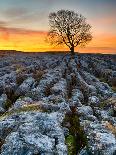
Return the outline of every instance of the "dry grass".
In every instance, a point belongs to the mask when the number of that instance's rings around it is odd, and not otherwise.
[[[25,71],[25,67],[19,64],[17,64],[15,65],[16,69],[16,73],[23,73],[21,72]]]
[[[46,86],[45,91],[44,93],[46,94],[44,95],[48,97],[50,94],[51,96],[51,86]]]
[[[23,112],[35,111],[42,112],[47,112],[47,110],[46,110],[40,106],[36,104],[32,104],[28,105],[25,105],[22,107],[18,109],[12,110],[5,113],[1,116],[0,115],[0,120],[3,120],[10,116],[14,115],[12,114],[17,114]]]
[[[111,87],[114,92],[116,93],[116,86],[113,86]]]
[[[21,85],[26,78],[27,77],[23,74],[18,74],[16,78],[16,82],[18,86]]]
[[[116,126],[114,126],[109,122],[106,123],[106,128],[109,130],[116,136]]]
[[[0,152],[1,154],[1,150],[3,143],[4,145],[4,139],[3,141],[0,137]]]
[[[42,77],[45,73],[46,72],[41,70],[37,70],[33,73],[33,77],[38,83],[40,81]]]

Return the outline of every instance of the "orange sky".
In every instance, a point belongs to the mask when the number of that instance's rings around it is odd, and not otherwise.
[[[92,26],[91,33],[92,31],[93,40],[84,48],[77,47],[74,51],[85,52],[108,53],[116,53],[116,0],[40,0],[1,0],[0,3],[0,50],[9,50],[32,51],[30,52],[38,51],[36,52],[43,51],[59,51],[70,50],[65,47],[53,47],[49,45],[49,44],[45,42],[46,34],[49,29],[49,23],[48,16],[50,12],[57,11],[63,9],[74,10],[74,11],[82,14],[86,18],[88,23]]]
[[[0,31],[0,49],[6,50],[13,50],[30,51],[37,51],[35,52],[42,51],[57,51],[61,50],[62,51],[67,50],[69,49],[64,46],[60,47],[53,47],[51,46],[45,41],[47,32],[45,31],[37,31],[27,30],[15,28],[1,28]],[[75,51],[84,52],[89,52],[106,53],[115,53],[116,49],[116,36],[111,34],[102,34],[96,33],[98,34],[93,34],[94,36],[92,41],[84,48],[77,47],[75,50]]]

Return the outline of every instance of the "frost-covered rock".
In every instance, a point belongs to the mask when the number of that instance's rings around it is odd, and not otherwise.
[[[10,155],[10,154],[14,155],[18,154],[16,155],[22,155],[26,153],[26,154],[30,152],[28,147],[25,146],[27,145],[22,143],[24,142],[20,140],[20,136],[18,132],[12,132],[6,139],[6,143],[2,146],[1,155],[5,155],[9,154]]]
[[[15,110],[27,105],[29,105],[33,103],[33,100],[31,98],[27,97],[21,97],[23,98],[19,98],[13,105],[10,110],[14,109]]]
[[[0,82],[1,80],[4,85],[6,85],[4,84],[15,83],[16,81],[16,72],[12,71],[11,72],[10,74],[5,74],[4,76],[0,77]]]
[[[16,120],[12,118],[7,119],[7,117],[4,121],[4,119],[0,121],[0,139],[4,140],[10,133],[11,132],[13,132],[13,130],[16,130],[19,124],[20,123],[16,122]]]
[[[94,96],[92,96],[88,98],[88,105],[94,106],[98,106],[100,101],[99,101],[98,97]]]
[[[72,98],[69,102],[69,106],[79,107],[83,106],[82,105],[79,99],[74,100],[73,102]]]
[[[62,97],[62,95],[57,95],[57,96],[53,94],[54,95],[50,95],[47,97],[43,97],[42,100],[43,101],[46,103],[57,104],[61,104],[59,103],[65,102],[65,98]]]
[[[72,93],[72,97],[71,100],[73,101],[77,101],[79,99],[82,103],[84,101],[84,97],[82,93],[79,89],[73,89]]]
[[[62,78],[62,79],[51,88],[51,93],[55,95],[63,95],[61,96],[65,98],[67,94],[67,85],[66,80]]]
[[[15,93],[15,94],[20,95],[24,95],[29,92],[31,88],[35,81],[35,79],[31,77],[27,78],[29,79],[24,80],[24,81],[18,88]]]
[[[111,96],[112,95],[112,91],[108,84],[103,82],[100,82],[99,79],[98,79],[94,76],[87,72],[82,72],[83,77],[88,84],[94,86],[99,94],[103,95],[104,96]]]
[[[58,82],[62,75],[61,72],[62,71],[58,68],[57,68],[53,70],[45,71],[47,72],[40,81],[38,86],[37,87],[32,89],[27,95],[27,96],[32,97],[33,100],[37,100],[37,101],[42,99],[42,98],[50,95],[51,93],[51,87],[57,82]]]
[[[5,109],[1,107],[0,108],[0,114],[5,112]]]
[[[96,115],[97,115],[100,120],[110,120],[111,114],[111,112],[107,110],[103,110],[97,109],[99,110],[95,110]]]
[[[85,127],[87,136],[88,134],[88,138],[89,142],[88,140],[91,149],[94,154],[98,154],[99,153],[105,155],[112,155],[114,153],[115,155],[116,147],[116,142],[115,135],[114,135],[109,131],[101,124],[99,123],[93,122],[87,123],[89,122],[85,121]]]
[[[70,131],[62,126],[64,117],[67,112],[71,113],[71,108],[79,114],[80,125],[83,127],[88,139],[88,149],[82,147],[78,155],[84,155],[95,154],[112,155],[116,154],[116,144],[115,131],[116,121],[115,117],[116,113],[116,107],[115,100],[116,94],[114,93],[115,89],[115,74],[116,72],[115,55],[80,54],[75,54],[74,59],[69,54],[65,56],[65,55],[61,53],[57,54],[47,53],[24,54],[19,52],[13,52],[0,56],[0,114],[1,112],[0,121],[0,135],[1,155],[34,155],[38,154],[45,155],[50,155],[54,154],[63,155],[68,155],[67,147],[65,143],[65,136],[68,136]],[[11,106],[6,112],[4,109],[4,103],[7,101],[13,104]],[[42,76],[39,80],[34,75],[41,70],[43,72]],[[105,126],[107,121],[110,125]],[[6,94],[6,98],[1,94]],[[112,85],[113,91],[109,85]]]
[[[6,94],[2,94],[0,97],[0,113],[4,112],[6,110],[4,108],[6,100],[7,100],[7,95]]]
[[[24,113],[16,114],[11,116],[0,122],[0,127],[1,133],[0,137],[1,139],[5,139],[5,142],[2,147],[1,152],[2,155],[11,154],[19,154],[23,155],[23,153],[31,152],[33,155],[35,150],[38,153],[49,154],[53,154],[55,153],[60,155],[61,154],[67,154],[67,148],[65,144],[65,141],[63,129],[61,128],[60,124],[62,121],[64,116],[57,113],[45,114],[47,113],[30,112],[26,112]],[[4,137],[2,133],[4,133],[9,130],[11,131],[9,133],[8,131]]]
[[[89,115],[93,115],[93,111],[91,107],[89,106],[85,106],[83,105],[82,107],[78,107],[77,109],[78,113],[86,116]]]
[[[98,93],[106,97],[108,97],[109,95],[109,98],[112,94],[112,91],[108,84],[103,82],[98,82],[94,85],[96,85],[96,89],[98,90]]]

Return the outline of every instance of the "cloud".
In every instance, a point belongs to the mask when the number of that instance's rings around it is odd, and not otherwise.
[[[7,22],[1,21],[0,22],[0,28],[3,28],[7,26]]]
[[[116,18],[113,16],[106,16],[102,17],[97,17],[93,19],[90,20],[91,23],[95,25],[104,25],[108,26],[111,25],[116,24]]]
[[[18,28],[12,28],[8,27],[10,28],[6,27],[0,27],[0,32],[7,31],[7,33],[12,34],[10,35],[14,34],[18,35],[16,34],[25,35],[23,34],[29,35],[33,34],[34,35],[42,34],[46,35],[47,33],[47,31],[37,31],[24,29]]]
[[[2,38],[4,40],[8,40],[9,36],[9,34],[7,30],[7,26],[8,26],[7,22],[1,21],[0,22],[0,38]]]
[[[48,12],[45,10],[39,10],[38,8],[34,9],[25,8],[17,7],[11,7],[9,8],[8,8],[2,12],[4,19],[7,21],[8,27],[21,28],[34,29],[38,30],[42,29],[44,30],[48,29]]]
[[[18,8],[14,7],[10,7],[12,8],[6,8],[8,9],[3,12],[3,14],[7,17],[13,18],[18,17],[19,17],[28,13],[28,10],[25,8],[20,8],[16,7]]]

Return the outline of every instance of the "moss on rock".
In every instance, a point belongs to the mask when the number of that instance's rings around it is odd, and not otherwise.
[[[68,151],[69,155],[76,155],[80,150],[81,149],[88,145],[87,140],[87,138],[82,127],[81,127],[78,113],[76,112],[74,108],[72,108],[70,113],[68,113],[66,114],[64,119],[63,126],[67,127],[69,130],[69,134],[66,138],[66,142],[68,149]]]

